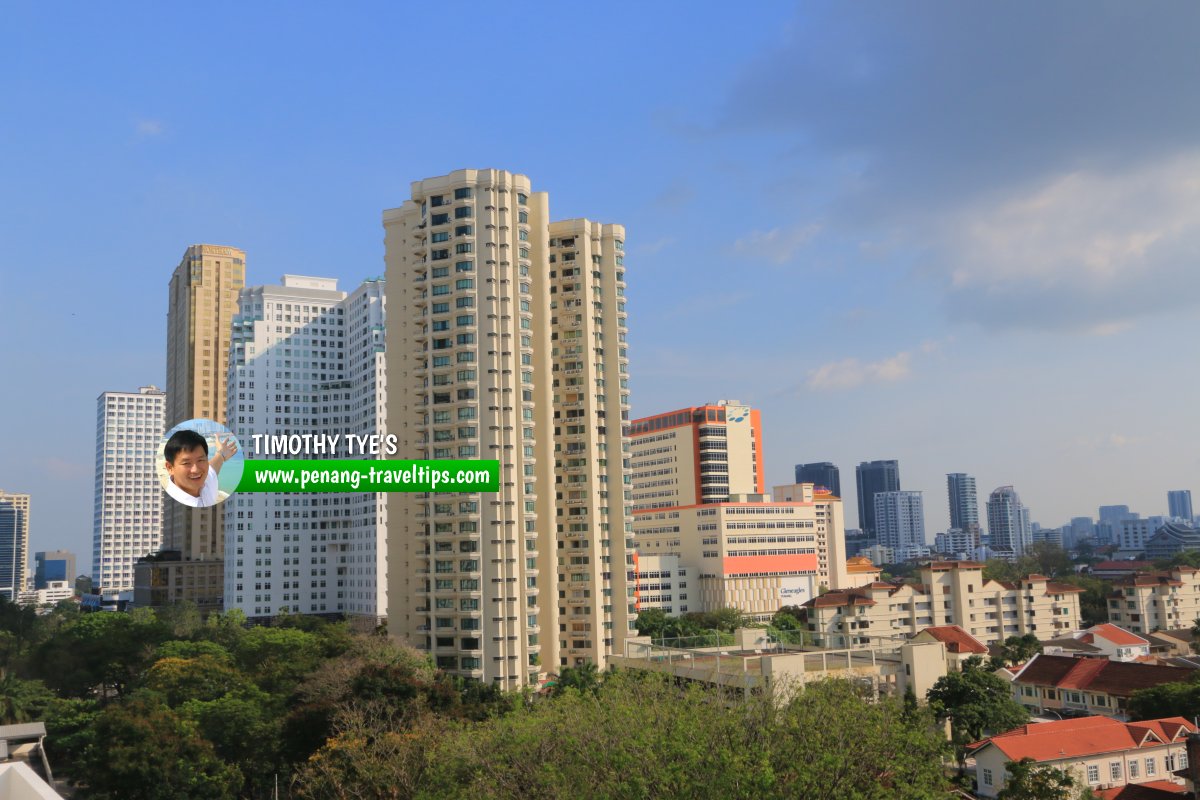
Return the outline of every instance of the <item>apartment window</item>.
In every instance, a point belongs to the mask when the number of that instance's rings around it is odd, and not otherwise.
[[[456,289],[461,290],[474,288],[474,282],[473,278],[461,278],[456,281]]]
[[[455,264],[455,272],[472,272],[474,269],[473,261],[460,261]]]
[[[462,188],[454,189],[454,200],[468,199],[472,198],[473,194],[472,188],[466,187]]]
[[[982,784],[986,786],[993,786],[993,775],[992,770],[984,768],[986,769],[982,769]]]
[[[1121,780],[1122,776],[1122,767],[1120,761],[1112,761],[1110,764],[1110,779],[1113,781]]]
[[[1129,777],[1131,780],[1139,777],[1139,763],[1135,758],[1129,760],[1128,767]]]
[[[431,235],[430,239],[432,243],[447,242],[450,238],[450,233],[446,230],[441,232],[436,232]]]
[[[527,205],[528,199],[527,195],[523,193],[517,193],[517,200],[519,205]]]
[[[1147,757],[1145,760],[1145,770],[1147,777],[1156,775],[1156,759],[1152,757]]]
[[[473,209],[469,206],[455,208],[454,215],[455,219],[463,219],[473,217]]]
[[[1089,764],[1087,767],[1087,782],[1094,784],[1099,782],[1099,766],[1094,764]]]

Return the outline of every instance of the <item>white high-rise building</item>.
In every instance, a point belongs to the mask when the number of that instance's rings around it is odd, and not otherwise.
[[[337,289],[337,279],[284,275],[279,286],[248,286],[239,294],[239,311],[233,322],[227,404],[230,429],[238,436],[248,458],[286,457],[255,453],[252,434],[340,434],[343,445],[337,453],[304,457],[364,458],[346,453],[346,435],[382,434],[385,428],[384,333],[385,305],[383,279],[368,279],[349,295]],[[367,493],[276,494],[239,492],[224,504],[225,548],[225,609],[240,609],[250,618],[267,618],[281,613],[336,614],[377,622],[386,614],[384,539],[386,527],[386,494]]]
[[[462,170],[412,184],[411,199],[383,214],[391,320],[388,327],[389,432],[399,437],[400,458],[492,458],[500,462],[500,489],[494,493],[396,494],[390,510],[388,543],[389,631],[412,645],[430,651],[441,669],[508,688],[539,682],[546,672],[590,662],[603,669],[608,654],[619,653],[632,623],[631,542],[623,428],[628,412],[623,228],[580,219],[550,223],[547,194],[533,192],[528,177],[499,170]]]
[[[161,544],[164,494],[157,472],[159,450],[165,430],[165,393],[151,384],[134,392],[106,391],[97,398],[97,423],[92,576],[95,592],[109,597],[134,590],[134,563],[139,558],[156,552]]]
[[[1018,494],[1012,486],[1004,486],[996,489],[991,493],[987,502],[987,514],[990,546],[995,550],[1016,557],[1023,555],[1025,550],[1032,542],[1032,534],[1029,518],[1029,511],[1021,502]]]
[[[899,560],[928,553],[925,531],[922,494],[918,491],[899,490],[878,492],[874,495],[875,515],[875,527],[881,546],[892,548]]]
[[[23,493],[11,493],[0,490],[0,596],[15,602],[20,594],[27,589],[27,565],[29,549],[29,527],[30,495]]]

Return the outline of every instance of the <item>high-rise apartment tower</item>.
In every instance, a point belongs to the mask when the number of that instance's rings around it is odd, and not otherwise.
[[[138,559],[157,552],[161,543],[164,493],[156,471],[164,429],[165,394],[154,385],[139,387],[136,392],[105,391],[97,399],[97,425],[93,531],[92,579],[95,592],[111,597],[134,590],[135,566]],[[64,579],[74,582],[75,574]]]
[[[192,418],[207,418],[226,425],[227,377],[233,318],[238,309],[238,296],[245,283],[245,253],[237,248],[202,244],[189,247],[170,278],[167,320],[167,368],[165,430]],[[163,536],[161,550],[152,560],[142,560],[135,568],[135,601],[137,605],[161,605],[190,599],[204,611],[221,610],[224,583],[223,564],[224,546],[223,507],[191,508],[166,500],[163,506]]]
[[[859,513],[859,527],[868,535],[876,535],[874,496],[879,492],[900,490],[899,468],[897,460],[880,460],[860,463],[856,469],[857,496]]]
[[[388,298],[388,431],[398,437],[401,457],[498,459],[501,487],[494,493],[394,494],[388,518],[388,623],[390,633],[431,652],[439,668],[508,688],[539,682],[547,672],[591,661],[603,669],[608,655],[621,652],[632,623],[632,589],[627,584],[632,562],[632,535],[622,426],[628,419],[624,228],[579,219],[550,223],[547,194],[533,191],[527,176],[496,170],[464,170],[413,183],[409,201],[384,213]]]

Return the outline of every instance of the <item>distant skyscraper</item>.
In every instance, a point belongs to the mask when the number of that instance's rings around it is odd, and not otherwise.
[[[1169,517],[1183,520],[1189,523],[1193,520],[1193,510],[1191,490],[1173,490],[1168,492]]]
[[[927,547],[925,532],[922,494],[918,491],[881,491],[874,494],[874,517],[879,545],[894,549],[898,560],[909,557],[915,549]]]
[[[192,418],[207,418],[226,425],[227,373],[233,318],[238,308],[238,295],[245,283],[245,253],[238,248],[210,245],[194,245],[188,248],[170,280],[167,320],[167,366],[165,431]],[[174,502],[163,503],[162,559],[139,563],[135,569],[135,603],[140,606],[155,606],[186,600],[195,601],[203,611],[220,610],[224,584],[223,563],[224,547],[223,506],[190,508]]]
[[[97,399],[97,436],[96,440],[92,576],[97,591],[109,596],[134,589],[134,569],[137,559],[156,552],[161,544],[163,492],[156,470],[159,450],[164,430],[165,393],[153,386],[144,386],[135,392],[105,391]],[[73,581],[77,576],[73,574],[63,579]]]
[[[16,603],[18,595],[26,590],[29,529],[30,495],[11,493],[0,490],[0,595]]]
[[[73,586],[77,576],[75,554],[69,551],[61,550],[35,552],[34,557],[35,570],[34,583],[34,590],[45,589],[50,581],[65,581]]]
[[[879,492],[900,490],[898,460],[880,460],[860,463],[856,469],[857,496],[860,528],[869,535],[874,535],[876,531],[874,516],[875,511],[874,496]]]
[[[974,532],[977,538],[979,530],[979,512],[975,477],[963,473],[949,473],[947,477],[950,523],[951,528],[967,532]]]
[[[795,483],[812,483],[829,489],[834,496],[841,497],[840,474],[838,467],[830,462],[799,464],[795,466]]]
[[[1097,525],[1097,539],[1099,544],[1115,544],[1119,543],[1122,522],[1128,520],[1134,520],[1139,518],[1139,514],[1131,512],[1127,505],[1108,505],[1099,507],[1099,519]]]
[[[234,318],[228,405],[231,429],[245,445],[252,435],[319,434],[340,431],[363,436],[385,433],[384,400],[385,317],[383,279],[368,279],[349,295],[337,289],[337,279],[284,275],[280,286],[255,286],[241,290],[239,314]],[[225,609],[241,609],[248,617],[262,619],[283,613],[336,614],[365,618],[373,625],[386,615],[386,561],[384,557],[387,494],[359,493],[302,494],[240,493],[225,503]],[[278,512],[281,498],[286,504],[281,527]],[[330,457],[348,457],[344,447]],[[275,401],[282,388],[284,406]]]
[[[1022,555],[1028,545],[1032,543],[1032,533],[1030,527],[1028,510],[1023,506],[1017,493],[1011,485],[998,488],[991,493],[987,502],[987,515],[990,540],[990,547],[999,551],[1009,551],[1018,556]]]

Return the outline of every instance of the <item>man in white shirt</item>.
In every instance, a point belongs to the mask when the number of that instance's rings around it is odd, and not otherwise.
[[[194,431],[184,429],[176,432],[168,440],[164,448],[166,468],[169,478],[166,491],[175,500],[190,507],[209,507],[219,502],[218,474],[225,461],[237,452],[237,445],[231,434],[217,435],[219,451],[210,461],[208,444],[204,436]]]

